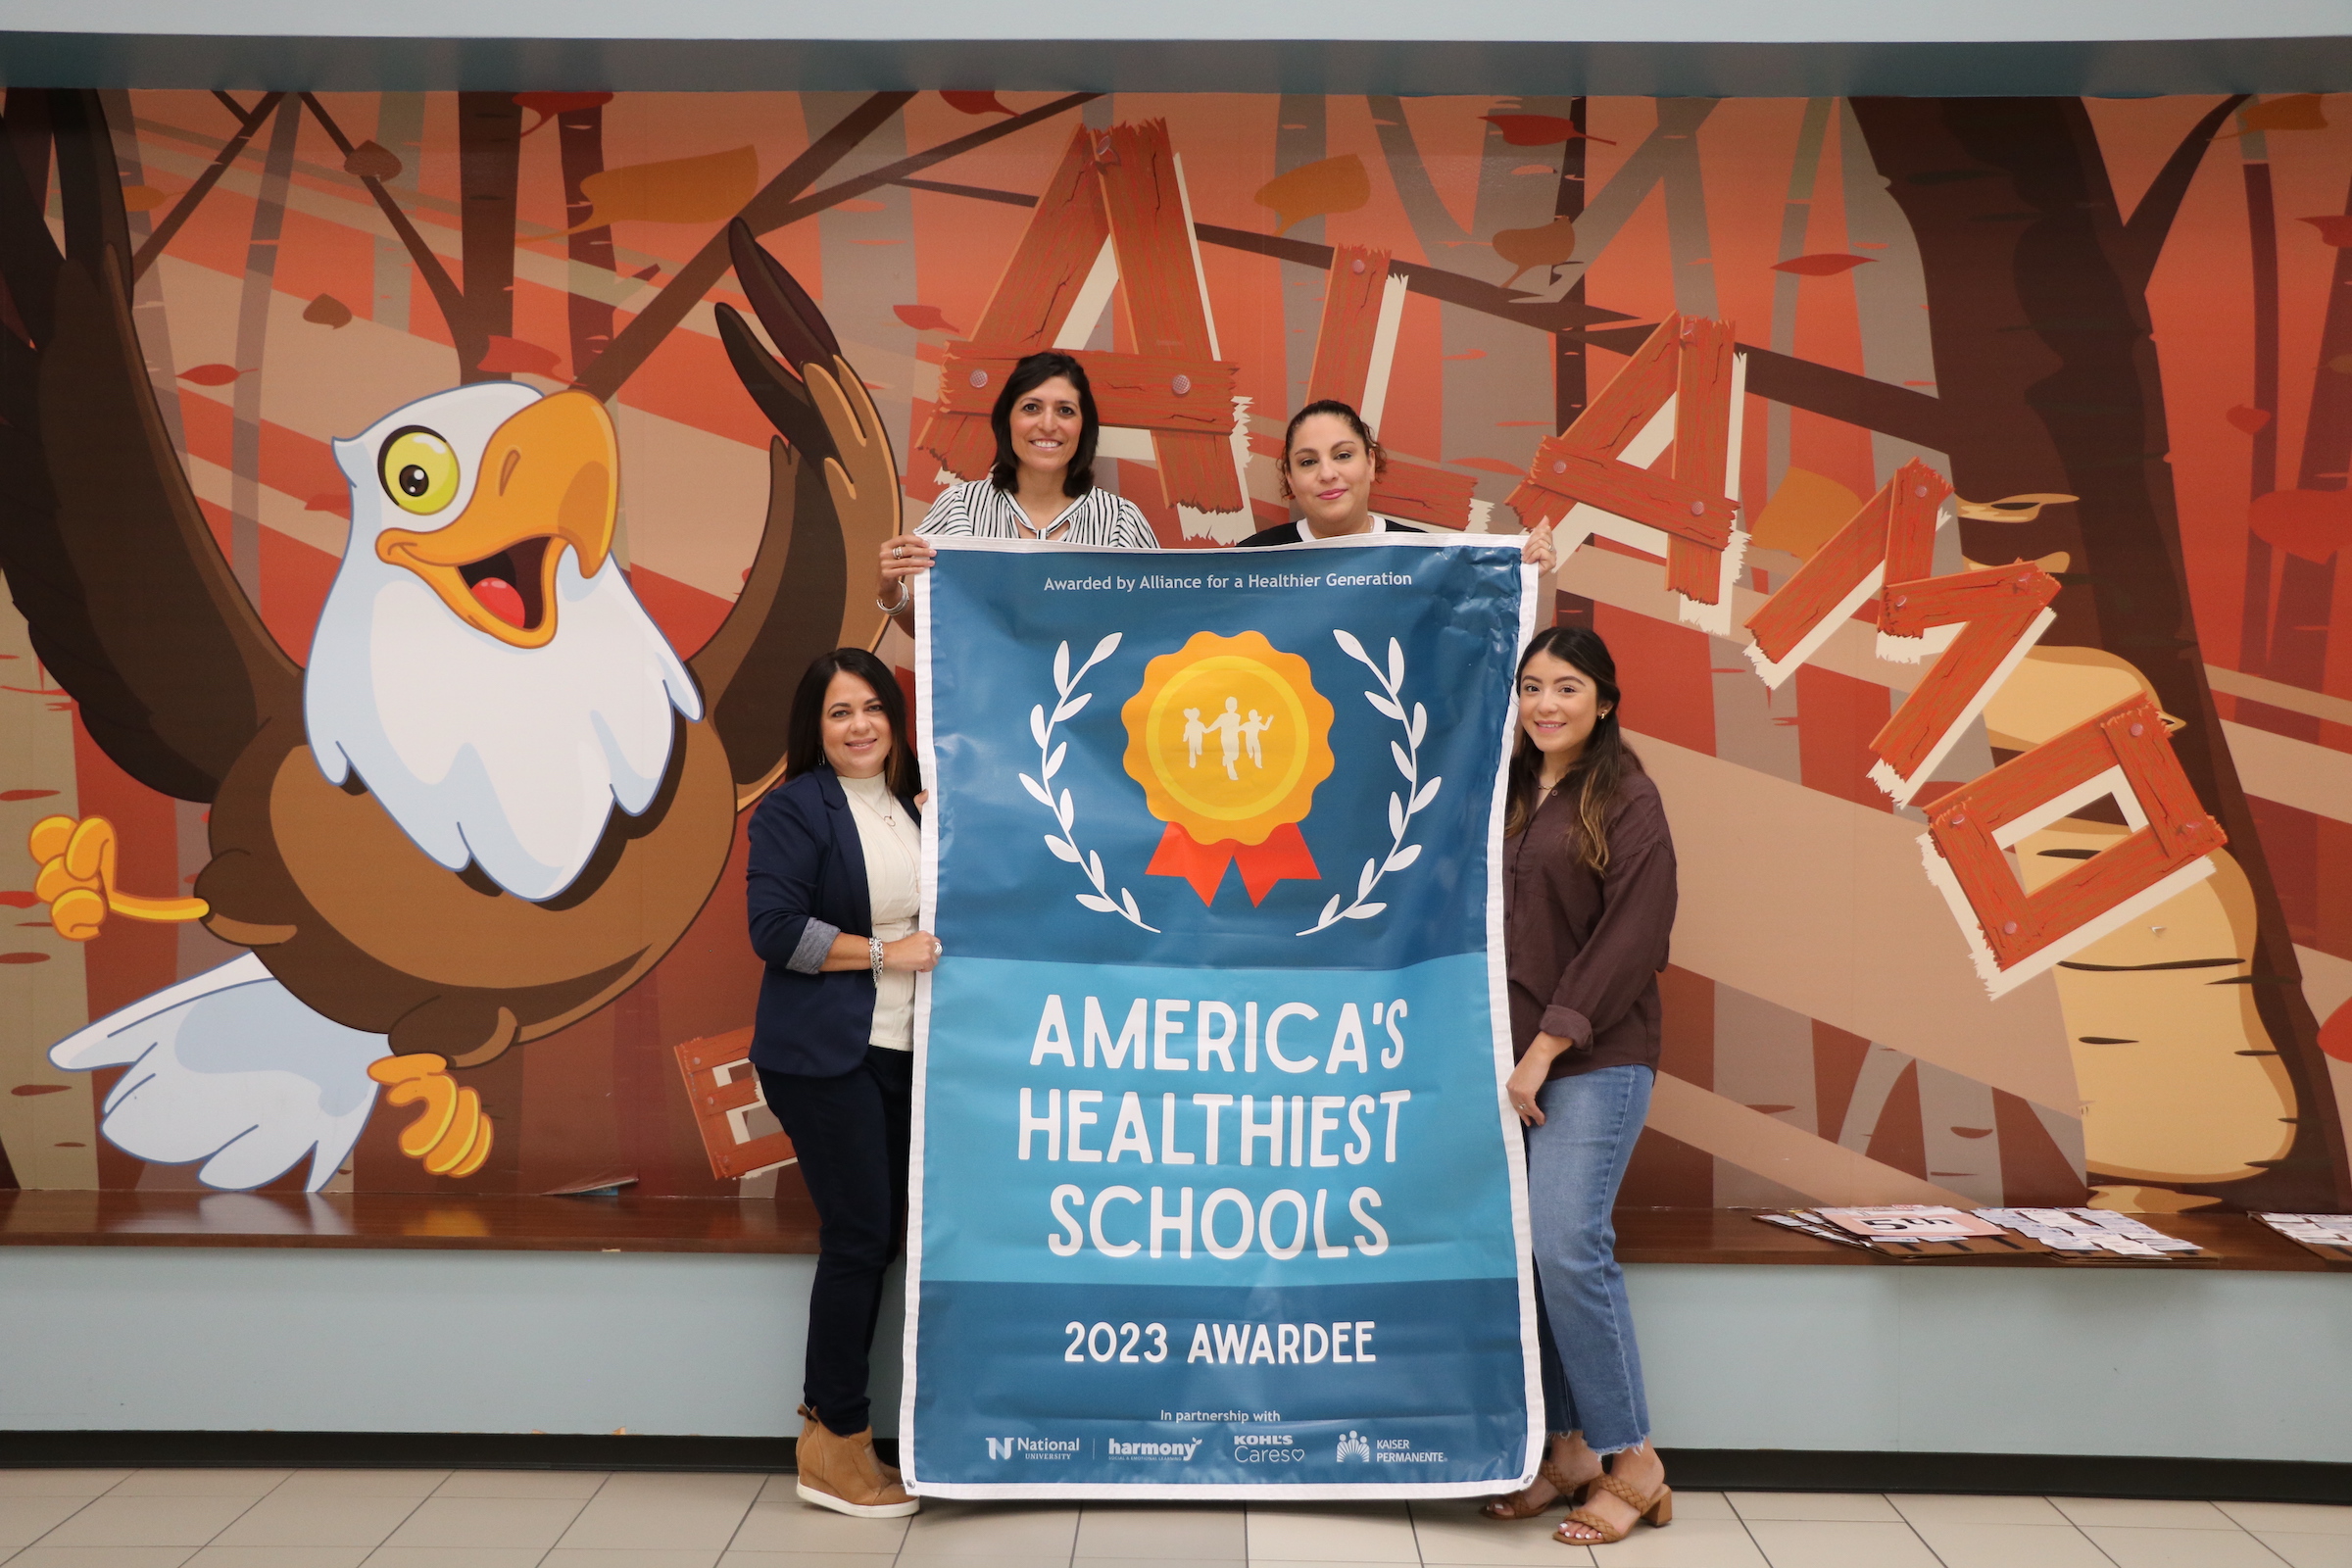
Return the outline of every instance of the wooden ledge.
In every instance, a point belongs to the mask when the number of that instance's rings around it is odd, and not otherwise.
[[[2192,1261],[2068,1262],[2053,1254],[1988,1255],[1905,1259],[1836,1245],[1759,1222],[1748,1209],[1618,1209],[1614,1215],[1618,1233],[1617,1256],[1624,1263],[1827,1265],[1904,1268],[2019,1268],[2082,1272],[2137,1271],[2208,1272],[2216,1269],[2292,1272],[2352,1272],[2352,1262],[2333,1261],[2308,1250],[2252,1218],[2235,1214],[2143,1216],[2157,1230],[2196,1243],[2214,1255]]]
[[[796,1182],[772,1199],[430,1195],[52,1191],[0,1192],[0,1246],[432,1249],[489,1251],[628,1251],[709,1253],[814,1253],[818,1222],[804,1189]]]
[[[0,1247],[142,1247],[434,1249],[483,1251],[604,1251],[808,1255],[816,1250],[817,1221],[804,1189],[796,1181],[771,1198],[528,1197],[449,1195],[0,1191]],[[2196,1262],[2084,1264],[2037,1254],[1903,1260],[1830,1244],[1760,1223],[1743,1210],[1619,1209],[1617,1256],[1628,1264],[1784,1265],[1899,1268],[2028,1268],[2072,1270],[2352,1272],[2352,1264],[2321,1258],[2244,1215],[2152,1216],[2158,1228],[2197,1243],[2215,1255]]]

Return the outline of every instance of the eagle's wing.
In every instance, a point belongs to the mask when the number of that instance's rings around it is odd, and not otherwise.
[[[110,758],[145,786],[177,798],[210,802],[230,766],[267,721],[300,717],[301,669],[273,640],[230,570],[198,506],[162,419],[129,310],[130,250],[109,130],[96,92],[47,92],[37,111],[15,89],[0,151],[0,273],[10,309],[0,317],[0,567],[44,667],[76,702],[86,729]],[[66,252],[57,250],[26,170],[44,167],[53,132],[65,217]]]
[[[309,1190],[318,1191],[336,1173],[368,1119],[379,1087],[367,1068],[391,1052],[385,1037],[337,1025],[299,1001],[271,975],[258,956],[249,954],[148,996],[77,1031],[50,1048],[50,1062],[70,1072],[125,1067],[104,1100],[102,1131],[119,1149],[159,1164],[204,1162],[197,1175],[207,1186],[235,1189],[258,1187],[310,1157]]]
[[[735,605],[717,632],[690,662],[728,756],[741,806],[759,798],[782,768],[792,696],[807,665],[840,640],[852,565],[849,541],[870,549],[897,529],[898,475],[887,440],[863,389],[813,301],[738,220],[729,230],[737,276],[769,338],[786,358],[779,362],[731,307],[716,308],[721,339],[748,392],[780,433],[770,451],[770,498],[763,540]]]

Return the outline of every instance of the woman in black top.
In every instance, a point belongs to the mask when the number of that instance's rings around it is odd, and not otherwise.
[[[1282,495],[1299,508],[1300,517],[1257,532],[1241,543],[1245,547],[1278,546],[1380,533],[1423,533],[1429,531],[1371,512],[1372,489],[1387,466],[1387,456],[1356,409],[1336,400],[1320,400],[1302,408],[1288,421],[1281,466]],[[1527,536],[1523,557],[1548,574],[1554,563],[1548,522]]]

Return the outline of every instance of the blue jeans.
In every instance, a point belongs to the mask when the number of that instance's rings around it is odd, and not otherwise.
[[[1552,1080],[1537,1096],[1545,1123],[1526,1130],[1531,1224],[1535,1248],[1541,1362],[1548,1431],[1582,1432],[1592,1450],[1603,1455],[1637,1446],[1650,1432],[1635,1332],[1620,1267],[1614,1255],[1613,1204],[1649,1104],[1654,1074],[1649,1067],[1628,1064]]]

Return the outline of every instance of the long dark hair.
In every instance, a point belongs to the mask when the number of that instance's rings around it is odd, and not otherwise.
[[[835,674],[846,673],[867,682],[879,698],[891,732],[891,750],[883,771],[892,795],[910,800],[921,788],[919,768],[907,723],[906,698],[892,670],[868,650],[845,646],[819,656],[806,670],[796,691],[788,726],[786,779],[796,778],[827,763],[822,741],[822,720],[826,693]]]
[[[1012,407],[1028,392],[1057,376],[1068,380],[1076,392],[1083,425],[1076,449],[1062,478],[1063,496],[1075,500],[1094,486],[1092,467],[1099,440],[1100,418],[1087,374],[1076,357],[1057,351],[1042,351],[1021,359],[1010,373],[989,416],[998,447],[989,478],[998,490],[1014,493],[1020,465],[1012,444],[1009,422]]]
[[[1387,454],[1357,410],[1347,403],[1334,399],[1323,399],[1307,404],[1292,416],[1286,427],[1279,475],[1280,491],[1285,500],[1296,500],[1289,478],[1289,461],[1298,427],[1309,416],[1332,416],[1340,418],[1349,426],[1364,444],[1373,461],[1375,479],[1386,473],[1388,466]]]
[[[1607,825],[1628,775],[1644,771],[1639,758],[1623,739],[1620,718],[1622,705],[1613,660],[1602,638],[1583,626],[1555,626],[1540,632],[1523,652],[1513,680],[1515,707],[1519,680],[1533,658],[1543,653],[1569,663],[1592,682],[1598,704],[1607,710],[1597,719],[1579,759],[1557,787],[1558,792],[1576,791],[1576,812],[1583,839],[1579,858],[1595,873],[1605,872],[1609,857]],[[1513,715],[1517,732],[1506,780],[1505,837],[1524,832],[1536,812],[1543,755]]]

